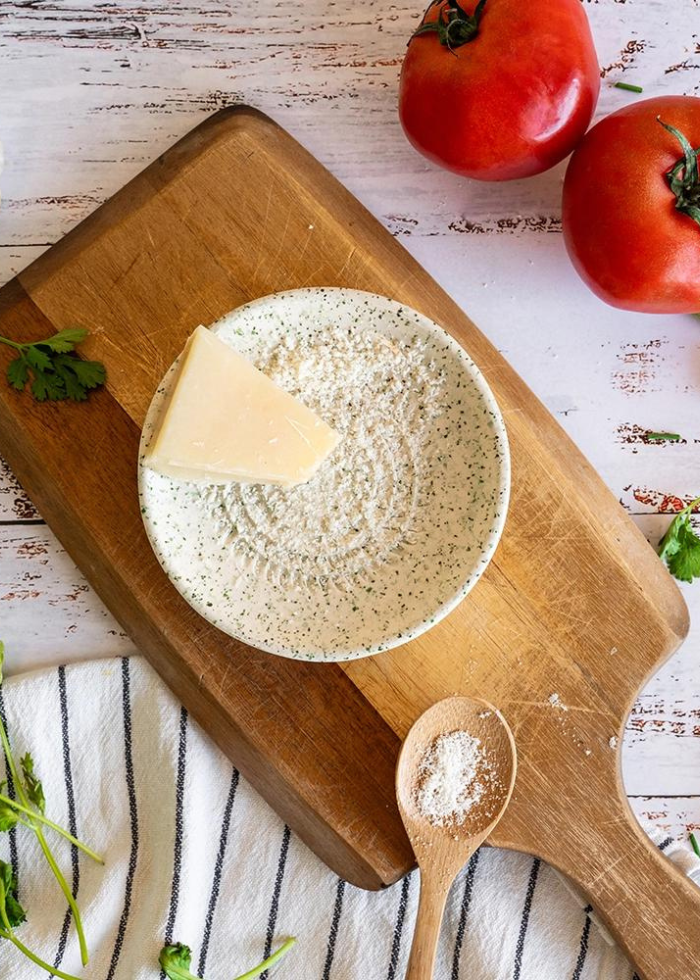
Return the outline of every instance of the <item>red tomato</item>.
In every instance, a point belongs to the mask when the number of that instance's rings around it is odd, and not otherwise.
[[[600,73],[588,21],[580,0],[487,0],[476,5],[474,0],[459,5],[457,0],[438,0],[428,8],[422,26],[410,41],[401,73],[399,104],[401,123],[412,145],[433,161],[464,176],[491,181],[521,178],[545,171],[566,157],[581,139],[590,123],[600,89]]]
[[[594,292],[611,305],[630,310],[653,313],[691,313],[700,312],[700,184],[695,153],[695,174],[687,172],[692,169],[692,155],[686,167],[683,147],[677,136],[667,131],[658,120],[677,129],[695,148],[700,147],[700,97],[668,96],[636,102],[608,116],[591,129],[573,156],[564,181],[563,222],[566,245],[577,271]],[[678,196],[670,186],[668,173],[683,160],[675,178],[681,183],[687,178],[688,189],[678,189],[687,210],[678,209]],[[691,217],[693,206],[698,217]]]

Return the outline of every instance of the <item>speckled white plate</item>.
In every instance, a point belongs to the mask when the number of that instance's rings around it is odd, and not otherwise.
[[[447,615],[478,581],[495,550],[505,522],[509,492],[510,468],[506,431],[492,393],[466,352],[441,328],[417,312],[387,298],[355,290],[316,287],[268,296],[235,310],[212,326],[220,338],[257,364],[343,434],[342,443],[308,484],[290,489],[258,485],[203,487],[156,474],[142,462],[173,376],[172,367],[154,397],[145,422],[140,448],[139,486],[144,524],[155,552],[174,585],[201,615],[225,632],[263,650],[290,658],[335,661],[370,655],[408,642]]]

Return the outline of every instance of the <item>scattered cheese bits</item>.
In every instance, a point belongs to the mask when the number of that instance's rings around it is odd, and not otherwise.
[[[340,436],[307,407],[278,386],[243,357],[203,326],[199,326],[190,339],[182,357],[177,377],[146,458],[146,463],[151,469],[177,479],[209,484],[236,482],[293,486],[308,481],[338,444]]]

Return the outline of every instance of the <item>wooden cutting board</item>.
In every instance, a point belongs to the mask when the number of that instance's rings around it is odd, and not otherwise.
[[[17,339],[36,339],[73,323],[93,331],[84,353],[107,363],[109,385],[84,404],[41,404],[0,384],[0,450],[95,589],[185,705],[289,824],[336,872],[369,889],[394,882],[412,866],[413,858],[393,799],[393,770],[401,738],[420,712],[445,695],[461,693],[487,699],[500,706],[515,732],[521,762],[513,802],[491,843],[537,854],[579,882],[647,980],[700,980],[700,894],[645,840],[625,802],[615,744],[638,689],[688,632],[686,605],[655,554],[566,435],[484,336],[378,222],[281,128],[252,109],[240,108],[218,112],[169,151],[0,292],[0,331]],[[483,580],[452,615],[424,636],[395,651],[342,666],[302,664],[259,653],[219,633],[190,610],[165,577],[145,540],[136,496],[136,461],[140,427],[155,387],[193,329],[264,293],[311,285],[347,285],[389,295],[427,314],[455,335],[484,372],[504,412],[512,449],[514,493],[504,538]]]

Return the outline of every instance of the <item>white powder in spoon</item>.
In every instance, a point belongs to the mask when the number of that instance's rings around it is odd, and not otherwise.
[[[425,752],[419,766],[416,800],[419,811],[431,824],[439,826],[458,825],[462,824],[473,807],[479,803],[486,789],[484,777],[488,778],[491,770],[479,739],[462,730],[457,730],[437,736]]]

